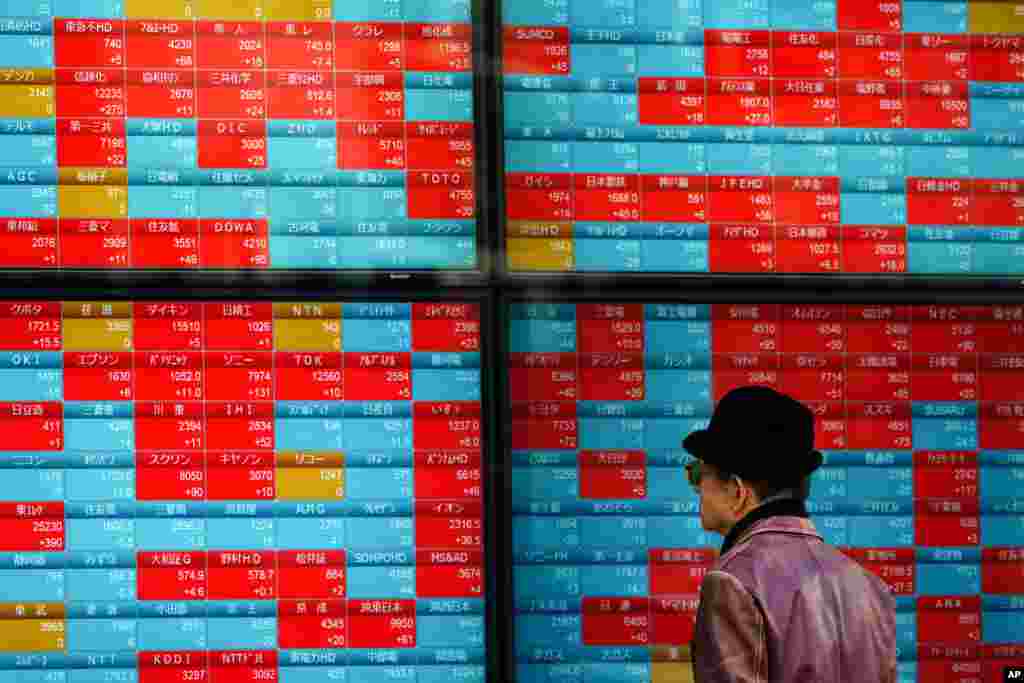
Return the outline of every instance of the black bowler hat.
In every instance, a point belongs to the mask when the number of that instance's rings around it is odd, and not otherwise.
[[[823,463],[823,455],[814,448],[814,416],[807,407],[790,397],[767,387],[750,386],[733,389],[721,399],[715,409],[707,429],[691,432],[683,442],[683,447],[694,456],[750,481],[794,482],[813,472]]]

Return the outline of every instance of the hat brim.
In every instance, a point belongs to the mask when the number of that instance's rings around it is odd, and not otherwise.
[[[722,457],[726,455],[726,449],[714,447],[717,440],[715,434],[707,429],[693,431],[684,439],[682,444],[684,449],[693,456],[713,465],[722,465],[724,469],[732,471],[730,467],[733,463],[724,461]],[[808,476],[821,467],[824,461],[824,455],[819,450],[811,450],[804,458],[800,459],[800,466],[797,471],[793,473],[797,476]]]
[[[683,439],[683,448],[693,456],[700,459],[714,464],[716,449],[713,448],[714,440],[714,435],[707,429],[693,431]]]

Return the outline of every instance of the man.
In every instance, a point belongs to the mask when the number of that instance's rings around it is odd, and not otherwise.
[[[699,490],[702,527],[726,536],[719,557],[702,582],[693,644],[695,682],[700,683],[752,683],[760,680],[787,683],[890,683],[896,681],[895,601],[884,583],[821,539],[804,506],[810,490],[809,475],[823,463],[823,455],[814,449],[813,413],[799,402],[766,387],[743,387],[726,394],[718,404],[707,428],[689,434],[682,445],[695,459],[686,466],[691,484]]]

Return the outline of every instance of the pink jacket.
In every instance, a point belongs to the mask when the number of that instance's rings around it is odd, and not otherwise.
[[[795,516],[773,516],[757,521],[739,536],[734,545],[721,556],[702,581],[693,646],[695,683],[750,683],[768,681],[784,683],[895,683],[896,675],[895,600],[883,582],[822,540],[810,519]]]

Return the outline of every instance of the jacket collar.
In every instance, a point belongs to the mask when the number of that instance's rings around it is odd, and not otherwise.
[[[755,523],[769,518],[782,516],[801,518],[793,530],[801,529],[815,533],[804,503],[800,500],[795,498],[782,498],[768,501],[754,509],[737,522],[725,537],[719,556],[723,556],[751,531]],[[791,530],[787,528],[778,530]]]

